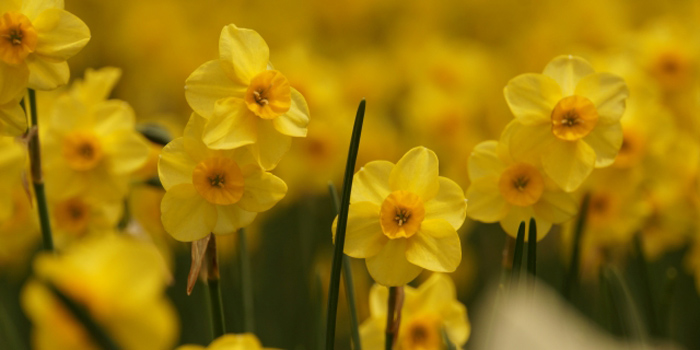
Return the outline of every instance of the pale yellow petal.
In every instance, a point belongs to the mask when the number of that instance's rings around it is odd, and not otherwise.
[[[503,132],[500,140],[505,146],[509,150],[510,154],[514,161],[523,161],[537,164],[540,160],[542,153],[546,150],[552,147],[556,140],[555,136],[552,134],[550,125],[545,124],[534,126],[528,126],[520,124],[516,119],[506,126]]]
[[[197,162],[207,158],[211,154],[211,150],[207,147],[202,140],[203,131],[207,120],[201,116],[195,113],[192,113],[183,132],[184,144],[185,151],[189,154],[192,159]]]
[[[219,45],[220,58],[224,63],[227,71],[232,73],[231,79],[235,79],[239,83],[247,85],[254,76],[266,69],[269,61],[269,49],[263,38],[259,34],[253,30],[244,28],[239,28],[232,23],[223,28],[220,38]]]
[[[21,12],[25,15],[31,20],[33,20],[44,11],[48,9],[64,9],[64,0],[23,0],[18,2],[22,3],[21,4]]]
[[[451,224],[444,220],[437,219],[435,220],[426,220],[421,223],[420,231],[414,235],[407,239],[406,256],[407,260],[411,263],[429,270],[439,272],[451,272],[455,271],[461,261],[462,255],[461,243],[458,234]]]
[[[406,258],[406,250],[407,244],[406,239],[401,238],[399,239],[389,240],[380,251],[379,253],[366,259],[366,264],[369,272],[373,279],[378,283],[387,286],[402,286],[410,282],[418,276],[423,269],[409,262]]]
[[[258,339],[253,334],[249,333],[242,334],[226,334],[214,340],[209,346],[208,350],[228,350],[232,349],[249,350],[257,350],[262,348],[262,346]]]
[[[424,310],[428,311],[439,312],[452,301],[456,300],[456,289],[453,281],[444,273],[434,273],[418,287],[418,291],[417,298],[422,301],[421,305]]]
[[[263,121],[258,122],[258,141],[254,144],[250,145],[253,155],[263,169],[268,170],[274,169],[282,158],[289,150],[291,146],[291,137],[286,135],[281,134],[275,129],[270,121]]]
[[[362,202],[371,202],[377,205],[381,205],[382,203],[391,192],[389,188],[389,180],[390,174],[394,166],[391,162],[381,160],[379,161],[373,161],[368,163],[359,170],[353,177],[353,184],[350,201],[351,203]]]
[[[80,128],[87,122],[92,126],[95,124],[91,117],[85,117],[88,113],[86,106],[77,99],[67,94],[65,94],[57,98],[54,104],[53,110],[50,116],[51,120],[50,127],[51,131],[59,134],[64,135]]]
[[[439,168],[438,159],[436,155],[433,151],[421,146],[418,146],[408,151],[398,162],[391,172],[389,179],[389,184],[392,191],[402,190],[414,193],[421,197],[422,201],[427,201],[436,195],[439,189],[439,181],[438,176]]]
[[[306,102],[303,96],[295,89],[291,87],[291,105],[289,111],[285,114],[274,119],[273,120],[273,124],[276,130],[283,134],[294,137],[306,137],[307,133],[307,127],[309,123],[309,110]]]
[[[608,125],[619,122],[625,110],[626,100],[629,96],[629,91],[627,85],[623,79],[615,75],[607,73],[595,73],[582,78],[575,89],[575,94],[588,98],[595,106],[599,117],[597,126]]]
[[[232,81],[226,74],[222,67],[222,61],[218,60],[213,60],[203,64],[194,71],[187,79],[185,85],[185,96],[188,103],[193,110],[204,117],[209,118],[213,115],[216,101],[230,97],[236,97],[243,98],[247,86]]]
[[[500,220],[508,213],[509,205],[501,194],[498,185],[498,178],[494,176],[481,178],[473,182],[467,190],[467,206],[466,213],[472,219],[487,223],[492,223]]]
[[[38,37],[37,45],[35,51],[36,54],[55,61],[65,61],[79,52],[90,40],[90,30],[84,22],[74,15],[62,9],[53,8],[41,12],[32,23],[37,31]]]
[[[542,155],[542,164],[546,174],[561,188],[567,192],[571,192],[577,189],[590,174],[595,166],[596,158],[596,153],[587,143],[582,140],[576,141],[558,141]]]
[[[623,137],[622,126],[620,122],[609,125],[597,125],[595,129],[583,139],[593,150],[596,155],[595,167],[598,168],[609,166],[613,163],[622,145]]]
[[[467,202],[462,189],[457,183],[445,177],[439,177],[440,188],[437,195],[430,200],[424,202],[425,214],[424,220],[443,219],[450,223],[455,230],[461,227],[466,217]]]
[[[211,204],[198,194],[194,186],[187,184],[179,184],[167,190],[163,198],[161,205],[161,217],[165,230],[177,240],[186,242],[193,241],[203,238],[212,232],[217,222],[217,211],[215,205]]]
[[[216,149],[232,149],[257,142],[257,131],[259,118],[249,110],[244,100],[237,98],[227,98],[216,101],[214,112],[205,125],[202,138],[204,142],[209,148]]]
[[[388,296],[389,296],[389,289],[385,286],[376,283],[371,286],[369,296],[369,308],[371,317],[380,319],[384,318],[386,320]]]
[[[563,97],[573,95],[577,84],[584,77],[594,73],[593,67],[585,60],[577,56],[563,55],[555,58],[547,64],[543,72],[543,74],[553,78],[561,88]]]
[[[239,229],[250,225],[256,217],[257,213],[244,210],[236,204],[223,206],[216,205],[217,215],[217,220],[216,225],[212,231],[215,234],[231,234],[235,232]]]
[[[85,71],[84,77],[77,92],[86,103],[94,103],[106,100],[109,96],[122,75],[122,71],[120,68],[112,67],[104,67],[97,70],[89,68]]]
[[[126,102],[118,100],[107,100],[96,105],[92,110],[92,115],[95,133],[100,137],[106,137],[115,132],[128,132],[134,130],[135,118],[135,114],[131,106]],[[70,108],[80,109],[83,104],[74,98],[74,104],[80,104],[80,106]]]
[[[536,216],[553,223],[563,223],[574,217],[578,211],[579,204],[578,203],[571,194],[559,191],[544,191],[539,201],[533,205]]]
[[[474,147],[468,161],[469,180],[473,181],[486,176],[497,176],[506,168],[503,162],[499,157],[498,152],[499,142],[494,140],[481,142]]]
[[[67,62],[51,62],[34,55],[29,55],[25,61],[27,62],[30,72],[28,86],[30,88],[38,90],[52,90],[60,86],[65,85],[69,81],[70,73],[69,67]]]
[[[450,305],[443,309],[441,313],[444,326],[445,326],[445,330],[451,342],[458,347],[462,347],[466,343],[470,336],[471,330],[471,326],[467,317],[467,311],[465,306],[457,301],[452,301]]]
[[[184,138],[180,137],[173,140],[163,148],[158,164],[158,171],[160,180],[164,188],[168,190],[172,187],[179,184],[192,184],[192,173],[197,164],[185,150],[184,143]]]
[[[252,165],[242,169],[245,189],[241,198],[237,204],[244,210],[254,212],[262,212],[270,209],[284,197],[288,189],[286,183],[281,179],[276,176],[262,170],[256,166]]]
[[[24,111],[19,105],[19,101],[16,101],[0,107],[0,136],[21,136],[27,131],[27,117]]]
[[[378,254],[382,247],[387,243],[388,239],[383,233],[379,220],[380,207],[370,202],[358,202],[350,205],[349,210],[344,249],[344,253],[349,256],[356,258],[367,258]],[[335,242],[335,235],[337,228],[337,216],[333,223],[332,230]]]
[[[176,348],[175,350],[206,350],[206,348],[202,346],[198,345],[192,345],[186,344],[188,345],[183,345]]]
[[[24,96],[30,74],[27,65],[10,66],[0,61],[0,106],[9,103],[18,99],[18,96]]]
[[[124,131],[115,133],[106,138],[104,143],[105,147],[105,153],[109,158],[111,169],[115,175],[126,175],[140,168],[147,160],[149,153],[148,141],[140,134],[135,131]]]
[[[504,89],[505,98],[513,114],[520,123],[527,125],[535,125],[549,122],[552,111],[557,103],[562,97],[562,93],[561,89],[555,80],[548,76],[540,74],[529,73],[520,75],[510,81]]]
[[[501,227],[513,238],[517,238],[518,229],[521,222],[525,222],[525,241],[528,241],[528,235],[529,231],[530,219],[534,217],[536,222],[537,230],[537,241],[539,241],[547,235],[552,226],[551,222],[545,220],[536,215],[532,207],[526,207],[512,206],[508,214],[500,222]]]
[[[378,318],[369,318],[362,323],[359,328],[361,345],[366,349],[383,349],[385,346],[385,342],[386,332],[385,334],[386,319],[382,320]],[[386,299],[384,302],[384,309],[386,309]]]

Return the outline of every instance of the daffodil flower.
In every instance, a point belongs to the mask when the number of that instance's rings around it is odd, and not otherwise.
[[[242,334],[226,334],[216,339],[207,347],[196,345],[184,345],[177,348],[176,350],[260,350],[267,349],[262,347],[261,343],[255,335],[251,333],[246,333]]]
[[[370,274],[378,283],[389,286],[401,286],[411,281],[424,269],[441,272],[453,272],[461,262],[461,245],[457,229],[462,225],[465,218],[466,203],[462,189],[454,181],[438,176],[438,159],[434,152],[424,147],[416,147],[407,152],[396,165],[387,161],[372,161],[366,165],[354,176],[344,250],[348,256],[365,259]],[[333,229],[334,233],[337,223],[337,217]]]
[[[11,81],[22,89],[27,87],[42,90],[51,90],[68,82],[69,78],[69,68],[66,60],[80,51],[90,39],[90,32],[88,27],[76,16],[64,10],[64,0],[41,1],[37,0],[14,0],[0,2],[0,76],[7,77],[15,77]]]
[[[269,48],[260,35],[253,30],[239,28],[232,24],[225,27],[222,31],[219,44],[220,59],[207,62],[194,71],[186,81],[186,99],[194,111],[208,120],[202,135],[205,144],[212,149],[231,149],[251,144],[251,151],[262,167],[268,170],[274,168],[285,153],[290,149],[291,137],[306,137],[309,120],[309,111],[303,96],[295,89],[291,87],[286,77],[280,72],[273,69],[269,63]]]
[[[287,186],[281,179],[263,170],[245,149],[227,150],[214,150],[207,147],[200,138],[206,120],[200,116],[193,114],[186,127],[183,136],[172,141],[164,147],[158,166],[160,179],[166,191],[161,204],[162,220],[165,230],[176,239],[182,241],[192,241],[200,239],[211,233],[218,234],[228,234],[250,224],[258,213],[272,208],[287,193]]]
[[[578,210],[578,204],[573,197],[557,187],[540,168],[530,163],[512,160],[504,146],[496,141],[485,141],[475,147],[469,159],[469,176],[471,184],[467,191],[468,208],[467,215],[476,220],[489,223],[500,222],[501,227],[511,236],[516,237],[520,223],[525,222],[528,230],[530,218],[535,218],[537,229],[537,240],[541,240],[549,231],[553,223],[562,223],[572,218]]]
[[[596,73],[588,62],[579,57],[559,56],[552,60],[545,68],[542,74],[527,73],[511,80],[504,89],[505,97],[510,108],[516,119],[507,126],[501,139],[507,144],[514,159],[529,158],[541,163],[545,172],[565,191],[570,192],[578,188],[594,168],[606,167],[612,164],[622,144],[623,135],[620,120],[625,109],[625,100],[628,96],[627,84],[620,77],[607,73]]]
[[[26,132],[27,128],[27,118],[25,113],[20,104],[26,90],[21,78],[15,74],[8,74],[0,73],[0,136],[19,136]]]

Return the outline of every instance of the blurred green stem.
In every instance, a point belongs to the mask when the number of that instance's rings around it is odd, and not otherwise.
[[[392,350],[397,339],[401,320],[401,312],[403,304],[404,290],[403,286],[398,287],[389,287],[389,293],[387,309],[387,320],[385,332],[385,350]]]
[[[242,284],[242,288],[244,327],[244,331],[248,333],[255,333],[254,312],[253,289],[251,276],[250,259],[247,244],[247,234],[245,228],[241,228],[238,233],[239,243],[239,262]]]
[[[359,331],[354,285],[352,270],[349,257],[343,253],[343,274],[345,285],[345,291],[350,315],[351,329],[352,349],[356,350],[360,350],[362,349]],[[340,202],[337,191],[333,183],[329,181],[329,192],[331,196],[336,214],[339,212]]]
[[[529,289],[531,293],[534,289],[536,274],[536,265],[537,243],[537,230],[535,218],[531,218],[529,223],[528,238],[528,251],[527,266],[527,270],[529,274],[528,278],[529,282]]]
[[[207,269],[207,279],[210,298],[210,303],[213,339],[215,339],[225,334],[225,322],[219,281],[220,281],[216,243],[216,237],[213,233],[208,244],[206,253]]]
[[[341,269],[343,263],[345,235],[347,225],[351,191],[355,165],[359,148],[360,139],[364,117],[366,103],[364,99],[360,103],[357,112],[352,133],[345,172],[341,201],[341,205],[339,213],[335,238],[335,246],[328,295],[328,301],[326,331],[326,350],[334,350],[337,312],[339,293]]]
[[[521,269],[522,260],[524,244],[525,226],[525,222],[521,222],[518,231],[515,246],[514,256],[512,264],[511,276],[509,288],[509,291],[513,292],[517,287],[520,275]]]
[[[573,247],[571,256],[570,267],[565,279],[565,281],[562,293],[567,300],[571,302],[573,295],[572,296],[573,290],[578,286],[580,255],[580,248],[582,236],[585,226],[590,199],[590,193],[586,193],[583,198],[578,219],[576,223],[573,241]]]
[[[661,336],[658,325],[658,321],[656,313],[654,300],[651,281],[650,280],[648,271],[649,267],[644,255],[644,252],[641,239],[641,232],[634,235],[634,245],[637,252],[640,272],[640,276],[642,284],[642,292],[647,308],[647,314],[649,330],[652,336]]]

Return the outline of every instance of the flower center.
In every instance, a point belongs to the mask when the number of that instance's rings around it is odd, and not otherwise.
[[[291,88],[287,78],[278,71],[274,70],[267,70],[258,74],[252,79],[245,95],[245,100],[248,108],[258,116],[264,119],[273,119],[286,113],[289,109],[291,105]]]
[[[686,86],[689,81],[691,76],[692,64],[687,56],[683,53],[672,50],[668,50],[659,54],[651,68],[651,73],[659,82],[663,87],[669,90],[673,90]]]
[[[63,230],[78,234],[82,234],[88,226],[90,215],[90,207],[86,202],[79,198],[72,198],[59,202],[54,208],[54,218],[57,227]]]
[[[499,189],[503,197],[511,204],[524,207],[535,204],[541,197],[544,190],[544,183],[543,178],[539,171],[532,165],[524,163],[517,163],[504,170],[499,179]]]
[[[639,163],[644,154],[645,145],[645,141],[642,135],[638,132],[628,127],[623,127],[623,141],[620,149],[614,163],[615,166],[621,168],[629,168]]]
[[[598,119],[598,114],[595,105],[585,97],[574,95],[563,98],[559,101],[551,114],[552,132],[557,138],[567,141],[574,141],[582,138],[589,134],[596,126]]]
[[[11,11],[4,13],[0,19],[0,59],[6,63],[12,65],[17,65],[22,63],[27,56],[35,50],[37,44],[38,36],[36,31],[31,22],[27,17],[20,13]]]
[[[616,219],[619,211],[619,207],[618,198],[606,192],[596,192],[591,194],[588,209],[588,222],[595,227],[600,227],[608,225]]]
[[[98,139],[94,134],[87,132],[75,132],[66,136],[63,142],[63,155],[69,166],[76,171],[86,171],[95,168],[103,157],[103,151],[100,143]]]
[[[401,238],[402,237],[406,238],[410,237],[418,231],[425,215],[425,211],[423,203],[419,196],[411,192],[405,191],[394,191],[383,201],[380,212],[380,223],[383,231],[386,236],[391,239]]]
[[[231,159],[223,157],[214,157],[202,161],[196,166],[193,172],[193,184],[199,194],[212,204],[223,205],[229,205],[238,202],[242,197],[244,190],[244,180],[243,175],[239,167],[235,161]]]
[[[437,350],[441,349],[443,344],[441,335],[439,332],[440,328],[439,319],[432,315],[422,315],[416,317],[409,322],[406,328],[405,335],[401,336],[401,349],[407,350],[411,349],[420,350]]]

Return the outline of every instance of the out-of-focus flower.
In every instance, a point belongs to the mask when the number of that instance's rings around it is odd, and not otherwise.
[[[127,192],[130,174],[141,167],[148,157],[148,146],[144,137],[135,130],[135,114],[127,103],[117,100],[105,100],[115,82],[112,69],[87,74],[84,82],[75,85],[69,93],[57,98],[46,129],[44,148],[47,191],[51,198],[66,198],[88,192],[95,197],[107,200],[121,199]]]
[[[466,215],[466,203],[462,189],[452,180],[438,176],[438,159],[434,152],[424,147],[416,147],[407,152],[396,165],[387,161],[374,161],[368,163],[354,176],[344,251],[348,256],[365,259],[370,274],[378,283],[389,286],[401,286],[413,280],[424,269],[441,272],[453,272],[461,262],[461,244],[456,230],[462,225]],[[337,223],[337,217],[332,228],[335,235]]]
[[[27,129],[27,118],[24,111],[20,106],[20,102],[24,96],[25,91],[23,85],[16,83],[16,77],[10,75],[0,74],[0,136],[18,136],[24,133]],[[0,41],[4,40],[0,37]]]
[[[90,38],[89,28],[77,17],[63,9],[63,1],[42,1],[21,0],[17,1],[4,1],[0,6],[0,76],[13,78],[9,79],[14,86],[20,85],[22,89],[27,87],[42,90],[50,90],[67,83],[69,79],[69,68],[66,60],[76,54],[86,45]]]
[[[574,198],[560,189],[537,165],[512,159],[504,145],[494,141],[485,141],[475,147],[469,159],[469,175],[471,184],[467,192],[468,207],[467,214],[473,219],[488,223],[498,221],[503,229],[511,236],[516,237],[520,223],[525,222],[528,230],[530,218],[534,218],[537,226],[537,239],[541,240],[549,231],[553,223],[559,224],[570,220],[578,211],[578,204]]]
[[[540,161],[546,174],[568,193],[577,189],[595,167],[604,167],[612,164],[622,144],[622,128],[620,120],[624,111],[628,90],[624,81],[615,75],[595,72],[588,62],[579,57],[558,56],[545,67],[543,74],[524,74],[512,79],[504,89],[506,100],[515,118],[503,132],[502,141],[508,144],[513,158]]]
[[[281,179],[265,171],[259,166],[245,148],[230,150],[212,150],[203,143],[201,136],[206,120],[194,113],[184,131],[184,136],[171,141],[163,150],[158,166],[160,179],[166,191],[161,206],[163,224],[167,232],[179,241],[193,241],[204,237],[210,233],[219,234],[228,234],[250,224],[258,213],[272,208],[287,193],[287,186]]]
[[[443,331],[451,343],[459,349],[469,340],[471,329],[465,306],[457,300],[455,286],[450,278],[443,274],[435,273],[416,289],[409,286],[404,287],[405,296],[401,314],[401,321],[396,345],[396,349],[405,350],[430,350],[447,349],[443,336]],[[363,347],[369,349],[383,349],[385,344],[385,332],[387,316],[388,288],[375,284],[370,291],[370,318],[364,321],[360,327],[360,331]]]
[[[196,345],[184,345],[177,348],[176,350],[262,350],[264,349],[256,336],[251,333],[246,333],[242,334],[226,334],[216,339],[207,347]]]
[[[120,201],[108,201],[88,195],[84,194],[56,200],[51,203],[51,221],[53,228],[54,244],[59,249],[63,249],[73,242],[92,234],[106,234],[113,231],[122,214],[123,203]]]
[[[36,277],[27,283],[21,295],[22,306],[34,325],[32,338],[35,349],[97,349],[89,334],[48,286],[54,287],[77,303],[85,307],[89,314],[121,349],[171,349],[176,338],[178,328],[176,312],[163,293],[170,277],[162,259],[154,247],[126,236],[114,234],[85,240],[73,246],[62,255],[45,254],[38,257],[34,265]]]
[[[269,63],[269,48],[260,35],[251,29],[241,29],[232,24],[225,27],[222,31],[219,45],[220,59],[207,62],[192,73],[186,83],[186,98],[193,110],[208,120],[204,128],[202,137],[205,144],[212,149],[230,149],[251,144],[251,151],[263,168],[267,170],[274,168],[284,154],[288,151],[291,144],[291,137],[305,137],[309,120],[309,111],[303,96],[290,85],[286,77],[280,72],[273,69]]]

